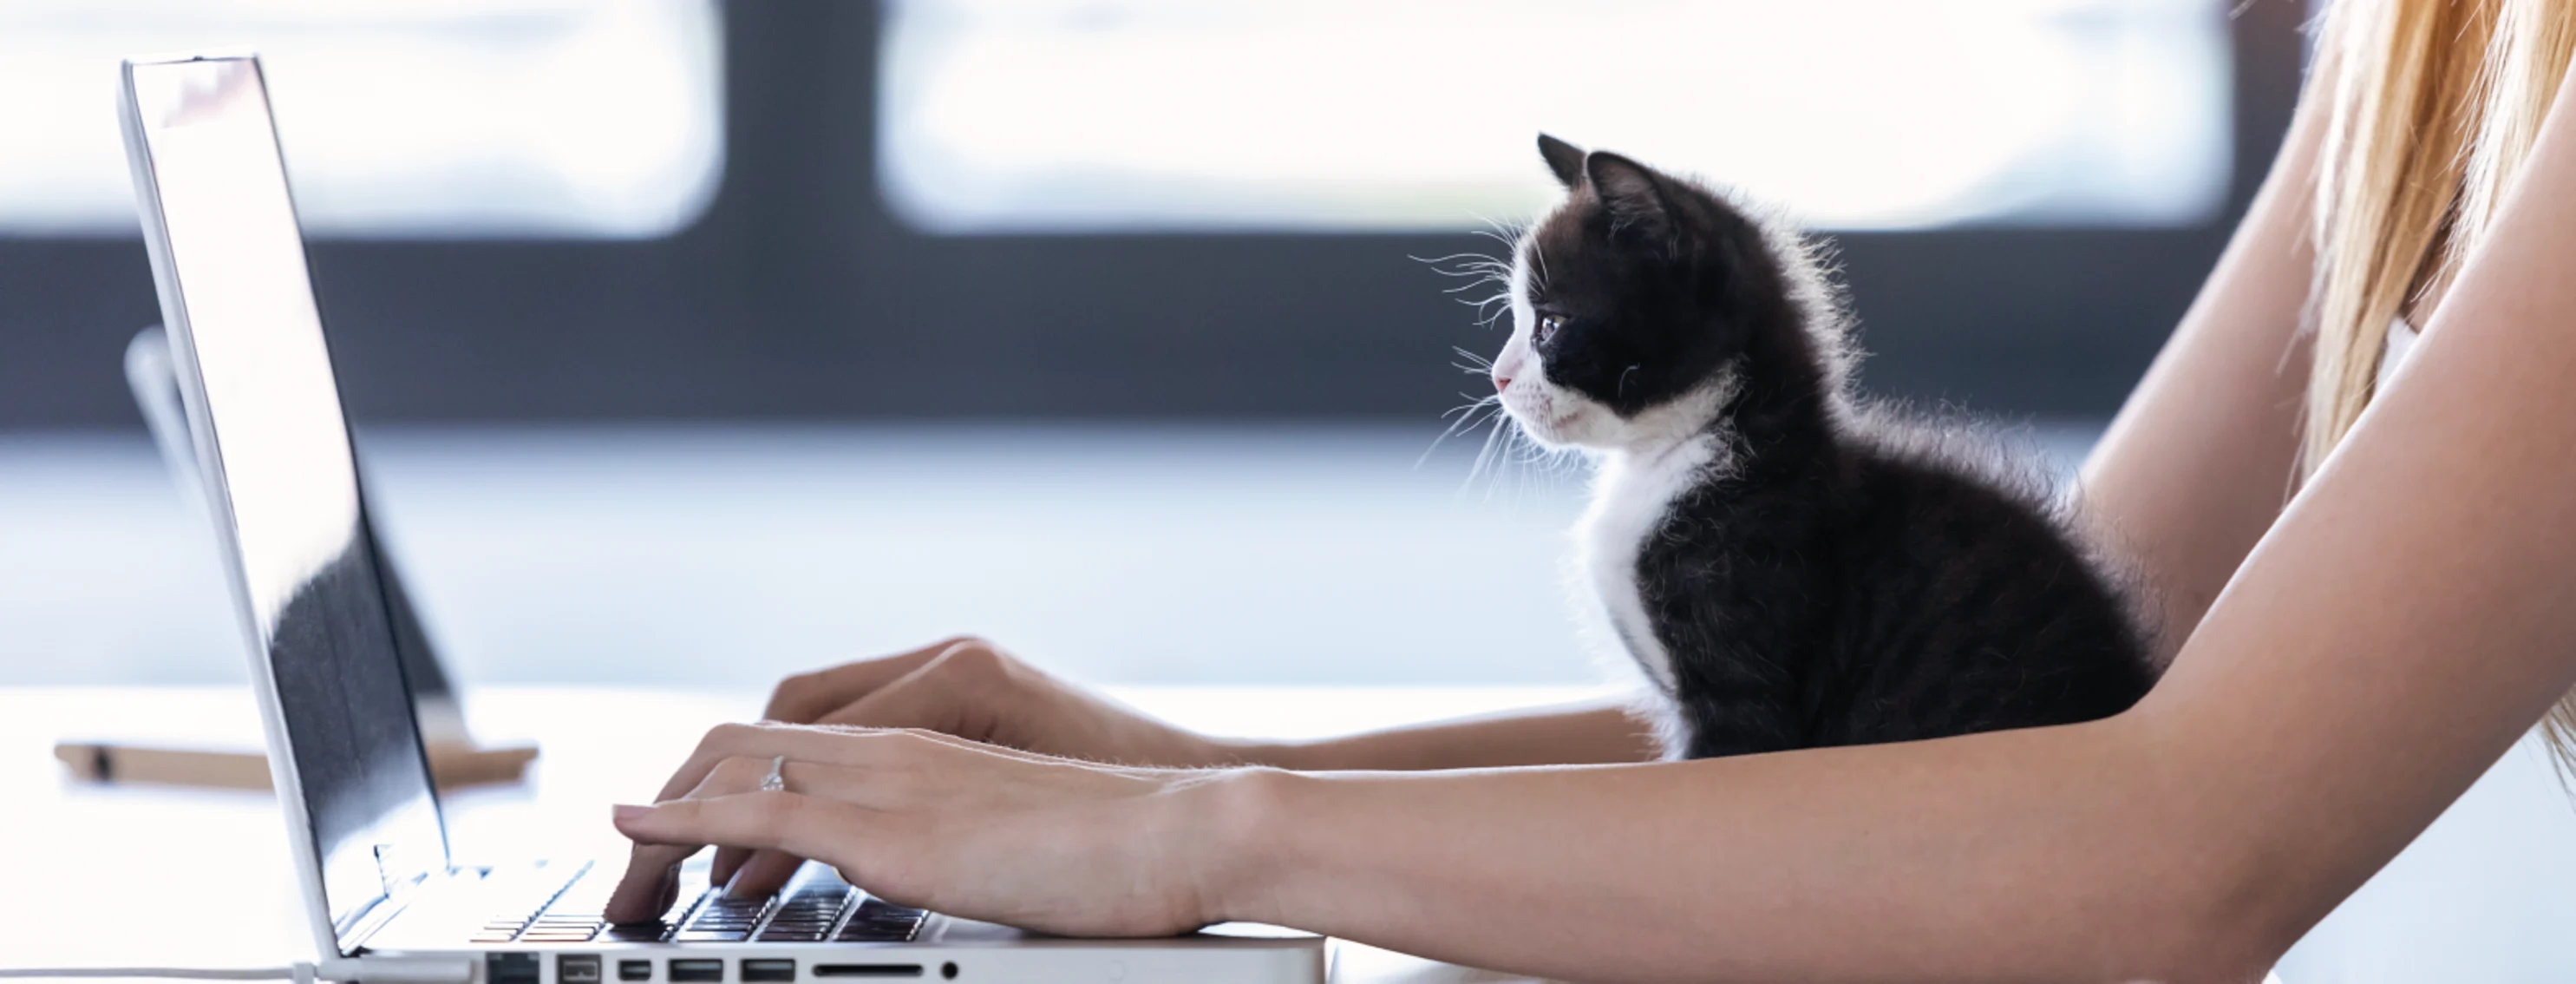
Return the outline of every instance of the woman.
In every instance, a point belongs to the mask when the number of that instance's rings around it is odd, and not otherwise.
[[[2576,681],[2576,281],[2576,99],[2561,98],[2576,14],[2557,0],[2366,0],[2331,12],[2322,60],[2273,171],[2200,297],[2087,466],[2080,506],[2105,536],[2130,544],[2165,598],[2171,666],[2135,709],[2101,722],[1926,742],[1659,763],[1636,723],[1612,707],[1562,709],[1288,746],[1237,746],[1174,730],[1058,682],[973,639],[789,679],[768,709],[774,719],[925,732],[742,726],[715,730],[652,807],[620,807],[617,824],[640,845],[617,909],[649,912],[669,867],[700,844],[723,844],[718,875],[771,884],[793,857],[821,858],[886,896],[951,913],[1076,934],[1152,934],[1233,918],[1278,923],[1479,967],[1579,979],[1993,979],[2250,981],[2431,821]],[[2400,370],[2381,373],[2389,339],[2422,336]],[[784,755],[789,792],[757,792],[772,757]]]

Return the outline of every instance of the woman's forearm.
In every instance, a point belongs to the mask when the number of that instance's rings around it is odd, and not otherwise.
[[[2229,852],[2242,841],[2216,835],[2188,767],[2158,753],[2138,720],[2114,721],[1915,744],[1644,765],[1435,773],[1306,775],[1250,770],[1216,782],[1240,822],[1219,849],[1229,870],[1219,915],[1290,925],[1430,957],[1555,978],[1591,980],[1883,979],[1896,967],[1919,979],[2207,980],[2245,969],[2259,976],[2269,943],[2241,882],[2264,868]]]
[[[1648,726],[1617,703],[1602,702],[1527,710],[1383,730],[1316,741],[1276,743],[1235,743],[1228,750],[1237,761],[1303,771],[1388,770],[1400,771],[1546,765],[1629,763],[1652,760],[1661,753]]]
[[[2308,238],[2315,169],[2329,114],[2314,96],[2304,99],[2273,169],[2189,312],[2096,446],[2083,472],[2076,504],[2092,535],[2131,560],[2156,590],[2159,658],[2171,657],[2247,555],[2278,515],[2293,486],[2301,395],[2307,378],[2307,342],[2300,329],[2315,259]]]

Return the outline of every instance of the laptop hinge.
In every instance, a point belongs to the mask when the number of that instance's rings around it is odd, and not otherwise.
[[[338,934],[344,953],[355,954],[364,942],[407,909],[413,901],[422,895],[433,880],[443,882],[457,875],[457,868],[445,872],[422,875],[406,881],[387,878],[387,889],[384,895],[352,916]]]

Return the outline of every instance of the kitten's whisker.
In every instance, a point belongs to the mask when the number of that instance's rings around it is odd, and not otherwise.
[[[1485,223],[1486,227],[1468,230],[1473,234],[1485,237],[1510,247],[1524,234],[1526,227],[1525,221],[1501,221],[1470,211],[1470,215]]]
[[[1512,464],[1513,480],[1508,504],[1516,508],[1526,503],[1531,496],[1535,471],[1532,466],[1535,460],[1533,455],[1544,450],[1525,432],[1515,431],[1518,437],[1516,453]]]
[[[1499,404],[1499,396],[1490,396],[1479,399],[1469,394],[1461,393],[1460,398],[1471,400],[1468,403],[1444,412],[1441,417],[1447,419],[1470,416],[1475,412]]]
[[[1454,417],[1453,422],[1437,437],[1431,443],[1417,460],[1414,467],[1418,470],[1445,440],[1457,434],[1474,428],[1479,422],[1477,415],[1479,411],[1499,406],[1499,396],[1490,396],[1479,399],[1471,399],[1470,403],[1446,412],[1442,415],[1444,419]],[[1462,399],[1470,395],[1461,393]]]
[[[1460,490],[1462,494],[1474,485],[1478,478],[1486,475],[1495,458],[1497,441],[1513,426],[1507,415],[1497,415],[1492,418],[1493,425],[1489,430],[1467,477],[1462,483]]]
[[[1437,257],[1429,257],[1413,256],[1409,254],[1407,258],[1426,264],[1434,265],[1462,260],[1493,260],[1488,254],[1473,252],[1460,252]]]
[[[1491,269],[1508,265],[1502,258],[1486,253],[1470,251],[1435,257],[1408,256],[1408,258],[1429,266],[1436,270],[1464,270]]]

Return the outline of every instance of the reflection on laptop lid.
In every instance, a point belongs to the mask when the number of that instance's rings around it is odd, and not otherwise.
[[[465,725],[462,709],[425,625],[409,599],[397,558],[389,554],[375,529],[362,474],[361,513],[363,533],[372,543],[416,717],[426,744],[434,749],[443,742],[461,748],[475,744]],[[200,454],[187,417],[165,331],[157,324],[139,330],[127,343],[124,364],[128,385],[166,468],[189,507],[190,516],[205,517],[205,480],[199,464]]]
[[[377,555],[367,528],[354,460],[257,58],[242,56],[130,60],[125,64],[122,109],[143,227],[227,573],[255,656],[253,678],[266,722],[273,778],[287,816],[319,942],[340,954],[385,897],[448,868],[447,846],[404,676]]]

